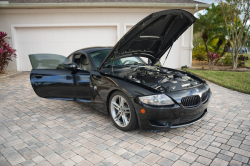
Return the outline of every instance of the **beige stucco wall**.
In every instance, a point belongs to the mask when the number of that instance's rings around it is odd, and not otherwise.
[[[12,37],[11,30],[11,25],[24,24],[66,24],[99,23],[119,23],[119,36],[122,37],[125,31],[124,28],[124,23],[136,23],[151,13],[162,10],[164,9],[159,8],[99,8],[76,8],[72,9],[0,9],[0,30],[7,32],[9,37]],[[166,65],[173,66],[173,63],[176,63],[175,68],[181,67],[183,65],[190,65],[190,52],[192,36],[192,28],[190,28],[185,32],[185,36],[184,38],[181,36],[177,43],[180,47],[179,46],[180,50],[176,50],[172,49],[171,53],[177,54],[176,59],[170,58],[170,60],[173,59],[173,62],[167,61]],[[17,70],[16,66],[16,60],[14,59],[8,66],[7,70]],[[187,10],[192,13],[194,12],[194,9]],[[12,47],[12,40],[10,40],[10,44]]]

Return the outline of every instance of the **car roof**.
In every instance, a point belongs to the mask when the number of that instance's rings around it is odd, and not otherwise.
[[[111,45],[110,47],[104,47],[98,46],[100,47],[90,47],[77,50],[77,52],[80,52],[87,53],[87,54],[92,52],[106,49],[112,49]]]

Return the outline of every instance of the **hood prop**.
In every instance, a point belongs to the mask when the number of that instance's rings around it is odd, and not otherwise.
[[[166,57],[162,66],[164,66],[164,65],[169,54],[173,45],[173,43],[170,47],[170,48]]]

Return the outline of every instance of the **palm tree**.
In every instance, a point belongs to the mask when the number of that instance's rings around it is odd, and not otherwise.
[[[219,49],[226,40],[226,30],[223,24],[223,19],[222,12],[220,6],[215,6],[213,3],[211,7],[211,8],[206,9],[206,13],[205,14],[201,14],[201,13],[197,16],[199,17],[196,21],[194,25],[194,31],[197,32],[201,32],[202,34],[201,36],[205,45],[206,51],[208,56],[209,49],[208,51],[208,42],[211,38],[212,41],[214,38],[219,38],[215,52],[217,53]],[[210,63],[209,57],[208,59],[209,63]]]

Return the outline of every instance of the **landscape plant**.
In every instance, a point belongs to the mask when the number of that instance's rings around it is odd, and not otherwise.
[[[194,30],[197,34],[193,36],[196,36],[198,33],[201,38],[202,38],[204,45],[206,53],[207,59],[209,62],[211,67],[213,66],[214,62],[210,62],[209,53],[210,52],[215,52],[216,54],[220,54],[222,57],[225,53],[230,47],[230,45],[228,49],[228,46],[226,38],[226,30],[224,26],[223,21],[222,11],[220,7],[221,6],[216,6],[212,4],[211,8],[206,9],[206,13],[204,14],[199,14],[195,24],[194,25]],[[194,50],[201,50],[195,47],[201,47],[196,45],[195,46]],[[225,45],[223,50],[222,46],[223,45],[223,43]],[[203,56],[199,54],[197,54],[201,57]],[[198,41],[200,40],[195,40]]]
[[[210,69],[213,69],[214,65],[214,64],[218,58],[220,58],[219,54],[218,54],[215,52],[213,53],[209,51],[208,54],[209,61],[209,65]]]
[[[245,46],[249,40],[250,36],[250,23],[249,25],[250,17],[250,0],[226,0],[226,2],[222,1],[224,0],[219,0],[223,15],[225,27],[226,27],[228,41],[229,41],[232,48],[232,54],[231,52],[233,63],[233,69],[236,69],[238,65],[238,56],[243,46]]]
[[[203,61],[207,59],[207,54],[205,50],[205,46],[203,45],[199,45],[195,47],[194,48],[192,54],[193,58],[200,61]]]
[[[7,33],[3,32],[0,32],[0,72],[1,74],[5,72],[4,71],[8,65],[11,60],[12,62],[12,58],[15,57],[16,59],[16,50],[10,47],[7,41],[8,38],[9,40],[9,37],[7,37]]]

